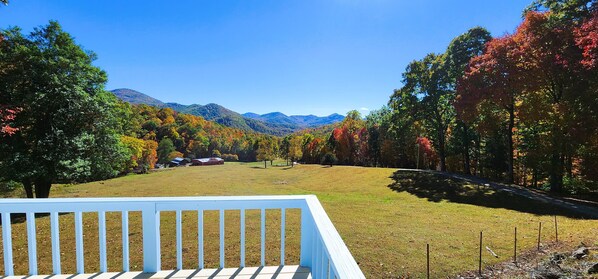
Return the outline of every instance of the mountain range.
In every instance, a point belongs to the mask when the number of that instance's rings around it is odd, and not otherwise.
[[[343,120],[344,116],[337,114],[332,114],[325,117],[321,117],[313,115],[294,115],[288,116],[280,112],[274,112],[261,115],[249,112],[250,113],[240,114],[217,104],[212,103],[204,105],[195,104],[189,105],[184,105],[176,103],[166,103],[142,93],[131,89],[123,88],[110,91],[123,101],[133,104],[144,104],[163,108],[167,107],[179,112],[200,116],[207,120],[216,122],[225,126],[251,131],[279,136],[289,134],[307,128],[312,128],[332,124]]]

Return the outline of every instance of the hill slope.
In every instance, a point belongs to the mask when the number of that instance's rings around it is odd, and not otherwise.
[[[134,90],[125,88],[115,89],[110,91],[122,100],[129,103],[134,104],[144,104],[153,106],[164,107],[165,104],[161,101],[142,93]]]
[[[313,128],[331,124],[342,121],[344,117],[338,114],[331,114],[330,116],[320,117],[313,115],[298,115],[288,116],[279,112],[274,112],[261,115],[253,113],[246,113],[242,115],[217,104],[212,103],[205,105],[194,104],[190,105],[184,105],[176,103],[166,103],[135,90],[124,88],[111,90],[117,97],[124,101],[134,104],[145,104],[162,108],[166,107],[182,113],[186,113],[202,117],[207,120],[216,122],[222,125],[239,129],[280,136],[292,133],[307,128]]]
[[[288,125],[296,126],[302,128],[311,128],[326,125],[333,124],[342,121],[344,118],[344,116],[335,113],[328,116],[322,117],[317,116],[313,115],[296,115],[288,116],[282,113],[278,112],[274,112],[261,115],[249,112],[242,115],[246,117],[254,119],[269,123]]]

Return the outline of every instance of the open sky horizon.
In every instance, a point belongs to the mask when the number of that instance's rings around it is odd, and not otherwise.
[[[522,11],[532,0],[476,0],[442,1],[342,0],[238,1],[180,1],[167,3],[155,1],[51,1],[43,0],[23,1],[11,0],[9,6],[0,6],[0,29],[18,25],[26,33],[55,19],[86,49],[97,53],[98,59],[93,63],[108,73],[109,80],[105,89],[130,88],[166,102],[186,104],[201,104],[216,103],[240,113],[251,112],[261,114],[278,111],[290,115],[329,115],[333,113],[345,114],[354,109],[366,114],[385,105],[394,89],[401,87],[401,75],[409,62],[422,58],[429,52],[442,53],[453,38],[476,26],[483,26],[496,37],[513,31],[521,20]]]

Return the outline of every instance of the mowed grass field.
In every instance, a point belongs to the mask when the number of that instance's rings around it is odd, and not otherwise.
[[[555,235],[553,214],[558,215],[559,239],[572,245],[582,242],[591,245],[598,245],[598,221],[575,218],[550,206],[468,185],[459,185],[423,174],[396,173],[397,169],[336,166],[330,168],[317,165],[299,165],[292,168],[283,166],[263,168],[263,163],[227,163],[222,166],[188,167],[142,175],[132,175],[105,181],[76,185],[57,185],[52,188],[51,197],[99,197],[263,195],[316,194],[351,252],[368,278],[425,277],[426,257],[426,243],[430,244],[432,277],[447,277],[463,271],[477,269],[480,230],[484,232],[484,244],[498,254],[499,258],[491,257],[484,248],[484,265],[510,260],[513,253],[513,229],[518,227],[518,245],[521,250],[535,249],[538,235],[538,223],[543,222],[542,242],[554,241]],[[61,254],[63,273],[75,273],[74,214],[62,214],[60,219]],[[175,212],[161,213],[162,269],[174,269],[176,265]],[[84,218],[84,240],[86,273],[99,271],[98,249],[97,214],[85,213]],[[184,268],[197,268],[197,212],[183,212]],[[109,271],[119,271],[122,267],[120,213],[107,213]],[[205,211],[205,267],[217,267],[219,259],[218,224],[218,212]],[[266,265],[278,265],[280,260],[280,210],[267,210]],[[239,265],[239,211],[226,211],[226,267],[234,267]],[[39,274],[52,273],[49,221],[49,217],[39,217],[37,221]],[[247,211],[247,266],[258,266],[260,262],[259,211]],[[299,252],[299,226],[300,214],[298,210],[287,210],[286,264],[298,264]],[[13,239],[16,274],[28,274],[26,226],[23,222],[13,224]],[[141,222],[140,213],[130,213],[131,270],[142,269]],[[437,189],[446,183],[442,191]],[[456,191],[453,187],[464,189]]]

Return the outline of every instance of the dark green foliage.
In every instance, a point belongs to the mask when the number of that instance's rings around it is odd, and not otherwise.
[[[321,162],[322,165],[328,165],[332,167],[332,165],[336,164],[337,160],[338,161],[336,157],[333,153],[329,152],[325,154],[322,159]]]
[[[157,149],[158,157],[158,162],[161,163],[167,163],[168,161],[168,157],[170,153],[175,151],[176,150],[174,146],[173,141],[170,139],[165,137],[160,141]]]
[[[130,156],[125,148],[120,144],[119,137],[124,132],[118,116],[119,104],[113,94],[105,91],[106,73],[92,65],[95,55],[76,44],[71,36],[63,30],[57,22],[52,21],[48,25],[36,29],[28,35],[23,35],[20,29],[14,28],[0,31],[4,39],[0,44],[0,93],[0,103],[21,109],[13,124],[20,129],[13,136],[5,136],[0,143],[0,172],[4,179],[20,181],[25,185],[29,197],[33,197],[32,186],[35,186],[36,197],[47,197],[52,183],[85,181],[112,177],[118,174],[123,168],[124,163]]]

